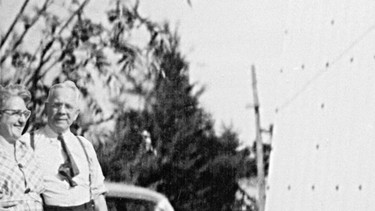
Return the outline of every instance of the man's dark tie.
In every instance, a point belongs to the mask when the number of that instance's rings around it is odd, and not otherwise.
[[[61,143],[62,148],[66,156],[67,157],[65,162],[59,167],[59,173],[63,178],[67,180],[71,187],[73,187],[77,185],[77,184],[72,178],[77,175],[79,174],[79,170],[69,150],[66,145],[65,141],[62,135],[63,134],[59,134],[57,138]]]

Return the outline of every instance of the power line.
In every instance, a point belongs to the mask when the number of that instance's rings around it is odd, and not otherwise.
[[[327,71],[327,70],[331,65],[331,67],[343,58],[348,52],[362,41],[369,33],[375,29],[375,24],[374,24],[370,27],[356,39],[346,48],[334,59],[332,60],[331,64],[328,62],[326,63],[325,68],[320,70],[310,79],[291,97],[288,99],[278,107],[278,111],[280,111],[287,107],[303,93],[307,90],[308,87]]]

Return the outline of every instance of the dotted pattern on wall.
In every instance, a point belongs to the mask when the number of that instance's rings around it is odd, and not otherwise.
[[[305,211],[359,210],[363,211],[375,209],[374,195],[375,191],[375,0],[318,0],[314,1],[298,0],[289,2],[289,13],[284,34],[283,64],[277,72],[275,87],[280,102],[275,109],[276,116],[270,170],[267,187],[266,210]]]

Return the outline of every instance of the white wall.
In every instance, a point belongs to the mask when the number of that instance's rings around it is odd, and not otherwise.
[[[289,1],[288,17],[284,35],[283,65],[276,77],[275,89],[279,91],[277,97],[279,101],[271,159],[271,166],[267,191],[266,210],[306,211],[313,210],[341,211],[350,210],[375,210],[375,191],[375,1],[367,0],[326,0],[300,1]]]

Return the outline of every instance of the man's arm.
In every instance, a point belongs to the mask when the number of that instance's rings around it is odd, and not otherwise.
[[[86,143],[84,147],[86,152],[89,157],[90,163],[89,161],[90,165],[91,184],[90,186],[92,194],[94,200],[95,208],[96,211],[108,211],[104,195],[106,191],[106,189],[104,185],[104,178],[101,167],[97,158],[97,156],[92,144],[89,141],[82,137],[78,137],[83,144],[82,140],[86,140]]]
[[[94,200],[95,206],[95,211],[106,211],[108,210],[107,207],[104,195],[102,194],[98,195]]]

